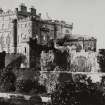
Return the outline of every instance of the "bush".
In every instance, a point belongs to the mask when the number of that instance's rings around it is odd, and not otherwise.
[[[17,79],[16,84],[16,91],[24,93],[28,93],[32,90],[33,86],[33,83],[31,79]]]
[[[55,93],[54,91],[51,97],[52,97],[52,104],[55,105],[104,105],[105,101],[104,98],[105,100],[105,92],[103,88],[100,83],[96,82],[98,83],[92,83],[88,78],[87,81],[89,83],[83,82],[82,82],[78,79],[79,77],[77,74],[78,78],[77,76],[77,82],[75,81],[76,82],[70,81],[72,82],[67,82],[59,83],[59,85],[57,85]],[[85,76],[82,77],[81,75],[80,78],[81,79],[83,80],[83,77],[85,80]]]
[[[17,79],[16,84],[16,91],[19,92],[27,94],[32,94],[30,95],[34,94],[45,93],[46,91],[46,90],[45,86],[42,85],[37,82],[39,81],[29,79],[19,78],[21,79]]]
[[[37,81],[35,81],[37,80],[33,81],[33,88],[31,92],[31,94],[41,94],[46,93],[46,87],[42,85]]]
[[[39,79],[40,86],[41,85],[46,87],[47,93],[53,93],[51,92],[55,91],[56,84],[58,83],[59,72],[55,71],[51,72],[41,72]]]
[[[15,91],[15,85],[16,77],[14,73],[10,70],[3,70],[2,72],[1,70],[0,83],[0,91],[11,92],[11,91]]]

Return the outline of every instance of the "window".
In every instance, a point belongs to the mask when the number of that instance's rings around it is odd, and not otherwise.
[[[23,38],[24,39],[28,38],[27,37],[26,33]]]
[[[26,46],[25,48],[25,55],[26,53]]]
[[[31,29],[29,29],[28,31],[29,35],[31,33]]]
[[[44,42],[46,39],[45,34],[43,37]]]
[[[0,22],[0,29],[2,29],[2,24]]]
[[[23,26],[23,24],[21,24],[21,29]]]
[[[9,47],[10,42],[10,38],[9,33],[6,39],[6,43]]]
[[[29,21],[28,26],[31,27],[31,23]]]
[[[4,24],[2,24],[2,30],[4,28]]]
[[[5,16],[4,19],[5,21],[9,20],[9,16]]]
[[[17,38],[17,42],[19,43],[19,35]]]
[[[1,21],[3,21],[3,17],[1,15],[0,20]]]
[[[21,38],[22,40],[27,39],[27,34],[25,34],[21,33]]]
[[[68,31],[66,28],[65,33],[69,33],[69,29]]]
[[[25,24],[25,29],[27,26],[27,24]]]
[[[8,26],[9,28],[13,28],[13,24],[11,23],[9,23]]]
[[[6,29],[11,28],[9,26],[9,22],[7,21],[4,22],[4,27],[2,28]]]
[[[18,29],[19,28],[19,24],[17,24]]]
[[[21,32],[21,39],[23,35]]]

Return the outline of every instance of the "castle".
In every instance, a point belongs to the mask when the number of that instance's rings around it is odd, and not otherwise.
[[[22,54],[26,57],[26,61],[27,63],[26,67],[31,67],[31,63],[32,59],[34,59],[35,54],[33,54],[33,49],[34,48],[30,47],[30,41],[36,39],[37,39],[37,44],[42,45],[48,45],[48,42],[52,41],[50,40],[58,41],[65,37],[69,37],[65,43],[64,44],[72,46],[71,45],[79,46],[78,45],[82,46],[81,50],[84,47],[85,50],[87,50],[91,47],[95,52],[96,46],[96,39],[92,38],[86,39],[82,37],[76,38],[73,37],[72,32],[73,27],[73,23],[69,24],[68,25],[65,21],[51,20],[46,20],[42,19],[40,12],[38,15],[36,9],[33,7],[30,8],[30,11],[27,11],[27,7],[23,4],[22,5],[21,3],[20,8],[16,8],[15,11],[13,11],[9,10],[5,12],[1,9],[0,10],[0,23],[1,21],[0,28],[0,52],[6,51],[5,52],[7,53]],[[90,46],[89,48],[87,47]],[[72,37],[74,38],[71,38]],[[35,52],[35,49],[34,50]]]

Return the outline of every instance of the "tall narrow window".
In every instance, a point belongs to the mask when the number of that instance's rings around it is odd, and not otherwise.
[[[26,46],[25,48],[25,55],[26,53]]]
[[[27,24],[25,24],[25,29],[27,26]]]
[[[2,24],[2,30],[4,28],[4,24]]]
[[[21,33],[21,39],[23,37],[23,33]]]
[[[43,37],[44,42],[46,39],[45,34]]]

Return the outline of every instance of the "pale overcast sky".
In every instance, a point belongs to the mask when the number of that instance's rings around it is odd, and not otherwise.
[[[105,0],[0,0],[0,7],[2,7],[4,9],[9,9],[17,7],[20,3],[24,3],[29,7],[33,5],[37,10],[37,11],[42,13],[43,17],[46,18],[46,12],[48,12],[49,17],[62,20],[65,20],[69,22],[73,22],[74,23],[74,27],[73,32],[74,34],[91,35],[96,36],[98,40],[98,48],[105,48],[105,15]]]

